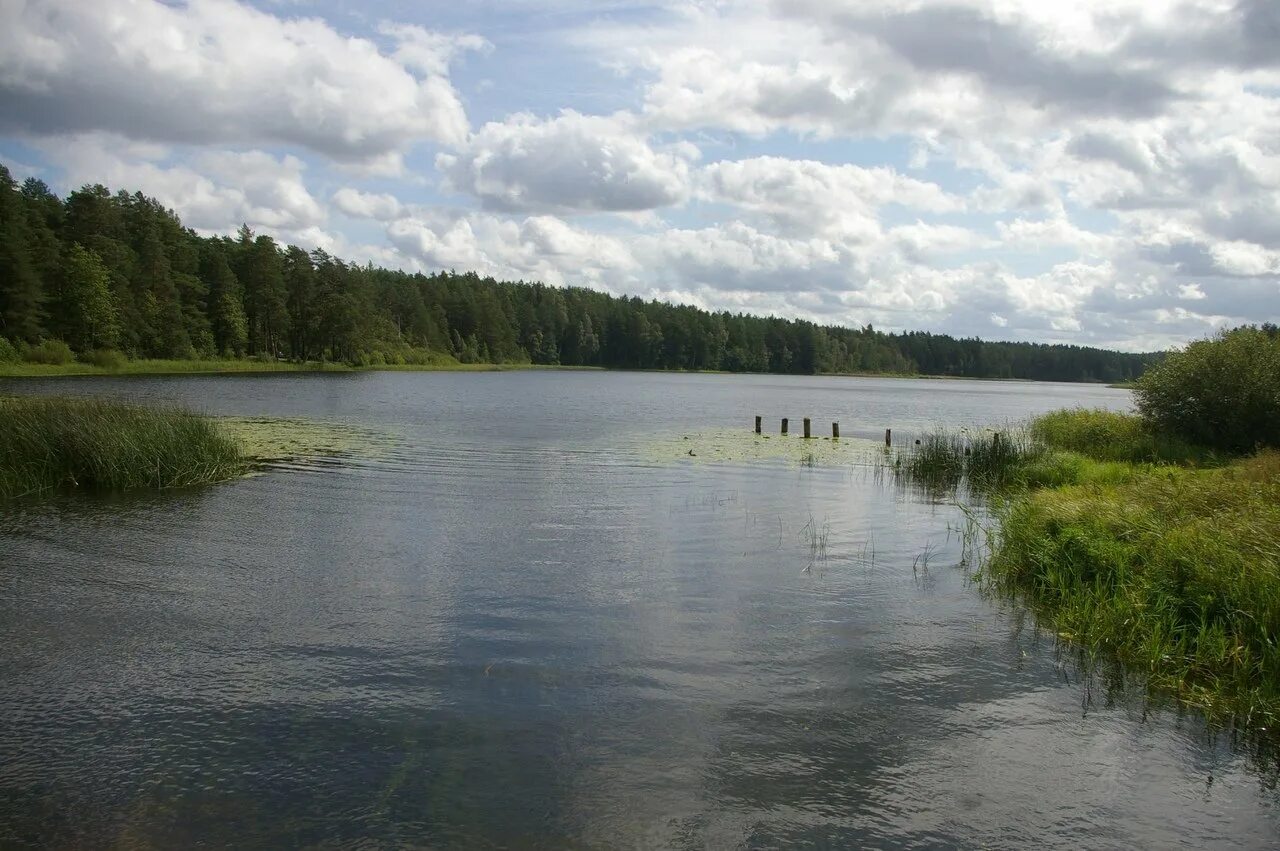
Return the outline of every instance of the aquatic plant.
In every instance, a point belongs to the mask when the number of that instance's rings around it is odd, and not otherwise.
[[[223,480],[239,475],[246,469],[237,444],[223,433],[216,421],[181,408],[156,408],[98,400],[38,397],[0,398],[0,499],[11,499],[63,489],[106,491],[187,486]]]
[[[964,487],[975,492],[993,491],[1015,481],[1020,471],[1045,453],[1044,447],[1030,439],[1023,429],[971,432],[940,429],[923,435],[917,444],[895,450],[888,460],[888,465],[902,481],[935,494],[954,492]]]

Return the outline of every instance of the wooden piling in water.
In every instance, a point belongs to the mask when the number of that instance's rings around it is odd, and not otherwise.
[[[782,418],[781,423],[781,434],[785,436],[788,432],[788,418]]]
[[[832,439],[839,439],[840,436],[839,431],[839,422],[832,422]]]
[[[885,433],[885,443],[886,447],[891,447],[891,429],[886,428]]]
[[[758,414],[755,418],[755,434],[762,434],[762,417]]]
[[[811,423],[810,418],[806,417],[803,420],[803,436],[806,440],[811,438]]]

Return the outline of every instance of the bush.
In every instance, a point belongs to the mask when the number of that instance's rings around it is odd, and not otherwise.
[[[124,354],[116,350],[108,349],[99,349],[81,356],[81,360],[85,363],[111,370],[120,370],[127,364],[127,359]]]
[[[60,365],[72,363],[74,359],[74,354],[68,345],[60,340],[46,340],[35,346],[29,347],[24,354],[24,358],[27,362],[50,365]]]
[[[1138,382],[1135,392],[1138,410],[1153,428],[1196,444],[1234,452],[1248,452],[1260,446],[1280,446],[1280,334],[1246,326],[1190,345],[1183,351],[1170,354],[1165,361],[1149,370]]]
[[[13,363],[19,360],[19,352],[7,338],[0,337],[0,363]]]

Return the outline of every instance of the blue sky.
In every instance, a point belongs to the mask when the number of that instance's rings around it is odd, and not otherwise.
[[[94,181],[154,195],[203,233],[231,232],[243,223],[283,240],[360,261],[414,270],[449,268],[824,322],[1145,349],[1178,344],[1228,325],[1280,318],[1280,7],[1265,0],[1082,0],[1071,5],[1009,0],[720,0],[716,2],[308,2],[304,0],[0,0],[0,158],[18,176],[38,175],[62,194]]]

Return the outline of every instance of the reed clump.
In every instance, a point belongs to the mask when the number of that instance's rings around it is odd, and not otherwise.
[[[1005,487],[1015,482],[1023,468],[1046,455],[1045,447],[1033,441],[1024,429],[1001,432],[986,431],[974,433],[941,429],[922,436],[920,444],[897,451],[890,463],[895,475],[912,484],[934,492],[954,491],[966,486],[971,491],[989,492]]]
[[[224,480],[241,474],[247,467],[237,444],[224,434],[215,421],[181,408],[156,408],[98,400],[40,397],[0,398],[0,499],[13,499],[67,489],[104,492],[189,486]]]

